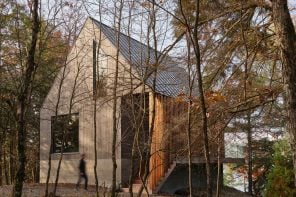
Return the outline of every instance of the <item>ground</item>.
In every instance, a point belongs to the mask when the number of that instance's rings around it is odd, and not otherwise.
[[[57,192],[57,196],[62,197],[95,197],[95,188],[94,186],[90,186],[87,191],[82,188],[82,186],[77,190],[75,189],[75,185],[71,184],[60,184],[58,187]],[[24,186],[23,193],[23,197],[42,197],[44,196],[45,186],[44,184],[25,184]],[[226,188],[221,191],[221,193],[220,197],[249,197],[249,196],[243,193],[233,189],[227,188]],[[6,186],[1,186],[0,189],[0,197],[7,197],[11,196],[12,187],[13,186],[10,185]],[[110,196],[110,193],[101,189],[100,192],[100,196]],[[119,193],[118,197],[128,197],[130,193]],[[201,197],[205,196],[203,192],[198,192],[198,195],[194,195],[197,197]],[[156,195],[159,197],[163,197],[167,195],[165,195]],[[52,184],[50,187],[50,192],[52,189]],[[185,195],[178,195],[179,197],[183,196],[187,196]],[[144,196],[148,196],[146,195],[141,195]]]
[[[62,197],[94,197],[96,192],[95,191],[95,187],[93,186],[89,186],[88,190],[84,190],[82,184],[78,190],[76,189],[74,184],[59,184],[58,188],[57,189],[57,196]],[[23,190],[23,197],[40,197],[44,196],[45,190],[45,185],[43,184],[25,184]],[[12,187],[11,185],[7,185],[9,186],[4,186],[0,187],[0,197],[7,197],[11,195]],[[104,191],[100,190],[100,196],[104,196]],[[53,189],[53,185],[50,185],[49,190],[50,191],[54,190]],[[107,190],[105,196],[108,196]]]

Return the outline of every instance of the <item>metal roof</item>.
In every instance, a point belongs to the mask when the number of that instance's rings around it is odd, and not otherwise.
[[[145,83],[151,88],[153,88],[153,84],[154,74],[152,74],[153,63],[155,63],[155,49],[152,48],[120,32],[119,37],[119,51],[127,61],[129,61],[131,65],[138,73],[140,77],[146,78]],[[167,55],[160,64],[157,71],[156,78],[156,83],[155,92],[167,96],[171,97],[175,97],[182,93],[187,89],[188,85],[188,75],[185,69],[180,67]],[[106,25],[92,18],[91,18],[94,23],[100,28],[102,32],[112,44],[116,47],[117,45],[117,30]],[[157,52],[158,56],[163,55],[159,52]]]

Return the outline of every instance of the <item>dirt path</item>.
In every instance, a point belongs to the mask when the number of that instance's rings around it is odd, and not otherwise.
[[[57,189],[57,196],[62,197],[94,197],[96,196],[95,187],[93,186],[89,186],[88,190],[84,190],[82,186],[77,190],[76,191],[75,185],[71,184],[60,184]],[[25,184],[23,190],[23,197],[40,197],[44,196],[45,189],[45,185],[43,184]],[[0,187],[0,197],[7,197],[11,196],[12,191],[12,187],[13,186],[9,185],[8,186],[4,186]],[[100,190],[100,196],[104,196],[103,194],[104,192]],[[53,188],[51,184],[49,191],[52,191]],[[107,197],[109,193],[105,192],[105,195]],[[120,194],[120,196],[127,196],[124,194]]]
[[[95,187],[93,186],[89,186],[88,190],[84,190],[81,186],[77,191],[74,184],[59,184],[57,191],[57,196],[62,197],[94,197],[96,196]],[[44,184],[25,184],[23,190],[23,197],[42,197],[44,196],[45,186]],[[224,187],[221,192],[221,197],[250,197],[250,196],[244,193],[234,189],[230,188]],[[10,185],[6,186],[1,186],[0,189],[0,197],[10,197],[12,192],[12,187],[13,186]],[[100,196],[103,197],[109,197],[110,193],[101,189],[100,192]],[[120,193],[119,192],[118,197],[130,197],[129,193]],[[201,197],[205,196],[204,192],[197,192],[195,196],[197,196]],[[152,196],[162,197],[166,197],[163,195],[154,195]],[[49,191],[52,191],[53,189],[52,185],[50,185]],[[145,197],[148,195],[144,194],[141,196]],[[179,197],[181,196],[183,195],[179,195]]]

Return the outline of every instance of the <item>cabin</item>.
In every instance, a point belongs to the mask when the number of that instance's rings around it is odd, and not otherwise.
[[[150,47],[94,19],[89,17],[73,45],[65,63],[61,68],[43,104],[40,114],[40,183],[46,182],[49,153],[51,157],[51,170],[50,183],[54,182],[59,159],[62,151],[63,155],[59,179],[59,183],[76,183],[78,178],[78,167],[80,156],[83,152],[86,156],[89,184],[95,184],[94,169],[95,159],[97,163],[97,174],[100,185],[111,186],[112,178],[112,143],[114,127],[117,132],[116,150],[117,172],[116,170],[117,183],[122,187],[128,187],[130,174],[136,186],[139,176],[143,175],[144,163],[149,162],[148,188],[151,193],[175,193],[179,190],[188,187],[188,171],[186,121],[188,105],[185,99],[180,102],[179,96],[187,94],[188,86],[188,75],[185,69],[181,67],[168,56],[163,56],[160,61],[156,61],[162,54]],[[205,165],[201,132],[197,131],[192,136],[193,187],[205,187]],[[217,146],[216,141],[210,139],[211,156],[213,180],[217,180],[217,169],[222,167],[217,162]],[[146,162],[143,156],[147,151],[150,133],[153,137],[150,149],[150,160]],[[113,107],[116,96],[116,122],[114,122]],[[115,75],[117,79],[116,90],[114,95]],[[217,139],[217,135],[209,134],[210,138]],[[224,152],[220,151],[222,160]],[[96,156],[94,149],[96,145],[97,152]],[[153,120],[152,113],[156,114]]]

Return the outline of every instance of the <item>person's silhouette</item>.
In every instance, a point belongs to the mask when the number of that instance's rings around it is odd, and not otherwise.
[[[84,159],[85,159],[85,154],[82,154],[81,157],[79,165],[79,177],[78,181],[76,185],[76,189],[78,189],[79,186],[82,178],[86,179],[85,180],[85,185],[84,189],[87,190],[88,178],[86,172],[86,163]]]

